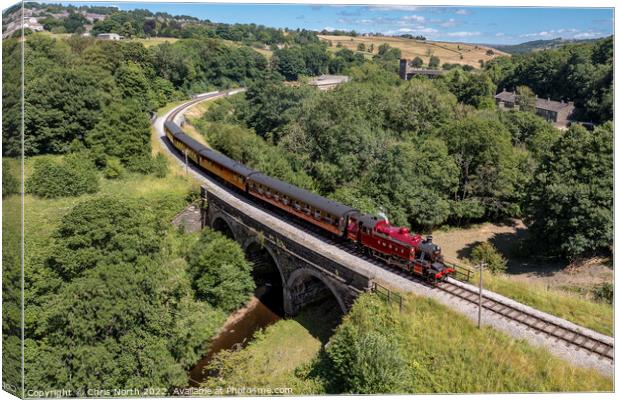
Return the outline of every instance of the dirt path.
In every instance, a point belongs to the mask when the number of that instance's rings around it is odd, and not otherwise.
[[[488,240],[501,252],[508,261],[507,273],[515,279],[524,280],[534,280],[540,282],[544,282],[547,286],[561,289],[572,288],[588,288],[603,282],[613,282],[613,271],[607,264],[607,260],[595,259],[573,265],[558,261],[519,257],[516,253],[519,242],[527,237],[527,229],[521,220],[513,220],[506,223],[486,223],[462,229],[453,229],[433,232],[433,240],[441,246],[446,258],[466,262],[475,246]]]

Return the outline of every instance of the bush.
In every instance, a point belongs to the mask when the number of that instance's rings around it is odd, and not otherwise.
[[[332,385],[341,393],[372,394],[395,393],[402,392],[409,378],[409,367],[405,358],[399,342],[400,333],[402,328],[386,309],[386,305],[375,296],[357,300],[364,303],[363,307],[357,304],[332,337],[326,349],[326,354],[331,374],[328,379],[333,380]]]
[[[32,194],[45,198],[56,198],[61,197],[76,196],[88,193],[96,193],[99,189],[99,178],[94,164],[82,153],[73,153],[68,155],[61,161],[45,158],[36,160],[34,164],[34,169],[33,173],[27,181],[26,192]]]
[[[10,195],[19,193],[19,181],[14,176],[9,164],[6,160],[3,160],[2,165],[2,196],[3,198]]]
[[[154,175],[158,178],[165,178],[168,172],[168,162],[166,158],[163,154],[159,153],[158,153],[156,157],[155,156],[152,163],[152,167]]]
[[[106,167],[104,171],[105,178],[110,179],[122,179],[125,177],[126,173],[125,169],[121,162],[118,158],[109,158],[106,163]]]
[[[507,261],[498,251],[493,245],[488,242],[484,242],[476,246],[473,250],[470,259],[473,264],[478,265],[482,263],[486,263],[486,268],[493,273],[504,272],[506,268]]]
[[[593,291],[594,298],[598,301],[605,302],[613,305],[614,288],[612,283],[606,282],[596,286]]]
[[[160,249],[162,229],[155,215],[138,202],[118,197],[109,197],[105,196],[80,202],[61,220],[55,239],[48,265],[64,279],[69,280],[100,264],[116,264],[124,262],[131,264],[141,257],[152,258]]]
[[[255,284],[251,274],[252,266],[245,258],[243,251],[237,243],[219,233],[206,229],[200,239],[193,247],[188,258],[189,271],[197,297],[226,312],[232,311],[247,301],[255,288]]]

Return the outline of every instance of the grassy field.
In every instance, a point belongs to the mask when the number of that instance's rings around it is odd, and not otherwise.
[[[347,36],[319,35],[320,40],[331,41],[331,49],[337,50],[338,42],[344,47],[357,52],[358,44],[362,43],[368,48],[371,44],[375,47],[373,53],[376,54],[380,45],[386,43],[393,47],[399,48],[403,58],[412,59],[416,57],[422,57],[426,66],[432,54],[440,59],[441,64],[446,63],[466,64],[478,68],[480,67],[479,60],[487,61],[500,55],[505,55],[507,54],[487,46],[459,43],[443,42],[423,41],[394,37],[383,37],[379,36],[365,37],[361,36],[355,37]],[[490,55],[486,54],[488,50],[492,50],[494,54]],[[362,52],[366,57],[371,55],[367,52]]]
[[[429,299],[407,296],[402,314],[393,306],[389,306],[373,295],[363,295],[344,319],[343,324],[357,324],[362,332],[375,329],[389,320],[395,322],[392,328],[395,336],[403,339],[402,347],[410,369],[409,380],[403,383],[407,393],[475,393],[522,392],[610,391],[613,387],[612,380],[594,371],[575,367],[543,350],[489,328],[478,329],[466,318]],[[324,394],[328,385],[313,369],[319,364],[321,341],[297,319],[280,321],[266,329],[247,347],[239,351],[222,353],[214,365],[220,374],[208,380],[206,387],[244,386],[249,387],[288,387],[293,389],[293,394]]]
[[[165,43],[173,43],[179,40],[178,38],[155,37],[156,38],[140,38],[124,39],[127,41],[131,42],[142,43],[145,47],[149,47],[154,46]]]
[[[486,272],[483,276],[484,288],[503,295],[517,301],[553,315],[557,316],[607,335],[613,335],[613,307],[609,304],[586,300],[583,296],[565,291],[550,289],[544,284],[529,281],[515,280],[505,274],[494,275]],[[471,282],[478,282],[478,276],[477,272]]]
[[[239,351],[224,351],[219,353],[208,368],[217,371],[217,376],[209,379],[202,385],[209,388],[226,387],[251,387],[292,388],[295,395],[323,393],[325,390],[320,379],[309,379],[299,376],[298,369],[308,365],[317,357],[322,346],[326,343],[336,324],[335,318],[338,318],[334,311],[338,306],[334,303],[329,303],[307,308],[294,318],[281,320],[263,330],[256,333],[250,345]]]

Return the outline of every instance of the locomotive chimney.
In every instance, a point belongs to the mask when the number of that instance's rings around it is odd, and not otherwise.
[[[426,238],[427,242],[430,243],[432,242],[432,237],[433,239],[432,235],[428,235]]]

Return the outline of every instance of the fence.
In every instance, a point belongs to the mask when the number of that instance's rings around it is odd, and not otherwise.
[[[444,260],[444,264],[449,267],[454,269],[455,273],[454,278],[458,280],[466,282],[470,281],[471,277],[472,277],[474,272],[472,269],[465,266]]]
[[[401,295],[373,281],[372,288],[372,292],[377,294],[381,297],[387,300],[388,303],[392,304],[392,302],[396,303],[399,307],[399,311],[402,312],[403,304],[403,299]]]

